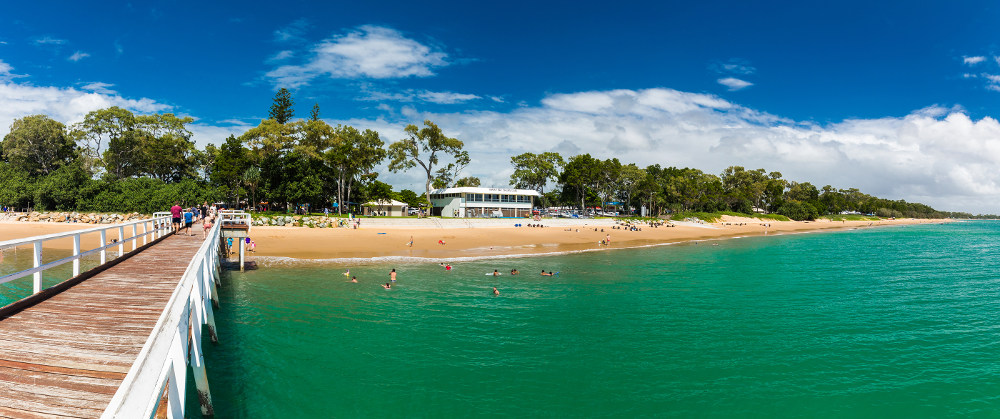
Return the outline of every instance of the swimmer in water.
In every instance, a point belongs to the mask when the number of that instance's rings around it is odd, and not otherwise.
[[[356,276],[352,277],[352,278],[350,282],[354,283],[358,283]]]
[[[547,273],[543,270],[541,273],[542,276],[553,276],[553,273],[551,271]]]
[[[453,267],[449,264],[446,264],[445,267],[446,271],[450,271],[452,268]]]
[[[386,289],[390,289],[391,288],[391,284],[389,283],[387,283],[381,286]]]
[[[500,294],[500,293],[495,286],[494,288],[493,286],[493,293],[495,296],[499,296]]]
[[[516,269],[512,269],[510,273],[511,275],[515,275],[519,274],[519,271]]]
[[[493,273],[493,276],[500,276],[500,273],[495,269]]]
[[[391,282],[396,282],[396,276],[397,278],[396,269],[395,271],[394,267],[390,273],[390,278]]]

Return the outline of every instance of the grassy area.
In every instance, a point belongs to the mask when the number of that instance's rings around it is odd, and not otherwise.
[[[279,216],[297,216],[320,217],[327,216],[323,213],[308,213],[304,215],[291,213],[287,213],[282,211],[269,211],[265,212],[255,212],[251,213],[252,218],[267,217],[271,218]],[[349,218],[349,213],[338,214],[332,211],[329,215],[330,218]],[[379,216],[374,218],[417,218],[416,214],[411,216]],[[366,216],[359,214],[353,214],[354,217],[369,218],[373,217]]]
[[[728,211],[722,211],[718,212],[679,212],[672,215],[670,219],[680,221],[689,218],[697,218],[703,221],[712,223],[721,221],[722,216],[726,215],[736,217],[752,218],[761,220],[780,221],[789,221],[789,219],[783,215],[773,214],[746,214]]]
[[[819,218],[825,218],[834,221],[879,221],[881,218],[874,216],[859,215],[851,214],[845,215],[837,214],[832,215],[826,215]]]

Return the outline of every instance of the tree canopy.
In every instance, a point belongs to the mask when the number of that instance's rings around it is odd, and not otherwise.
[[[431,203],[429,199],[432,183],[434,179],[434,169],[438,164],[442,155],[451,156],[458,161],[461,156],[468,160],[468,154],[462,150],[464,143],[458,139],[446,137],[437,125],[426,119],[422,129],[412,124],[406,126],[404,130],[408,137],[391,144],[388,151],[390,162],[388,167],[390,171],[395,172],[411,169],[418,165],[424,170],[426,177],[425,187],[428,207]]]

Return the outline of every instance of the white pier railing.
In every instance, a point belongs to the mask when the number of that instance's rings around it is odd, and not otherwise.
[[[0,283],[4,283],[33,274],[33,295],[42,291],[42,274],[45,270],[71,262],[73,266],[72,277],[80,276],[80,259],[91,254],[100,253],[100,265],[107,263],[107,250],[117,247],[117,257],[122,257],[125,253],[126,244],[131,243],[131,251],[135,250],[140,246],[139,241],[144,245],[171,232],[172,228],[169,216],[162,216],[157,213],[153,218],[66,232],[5,241],[0,242],[0,250],[21,246],[32,245],[33,249],[33,267],[0,277]],[[42,264],[44,243],[49,240],[73,238],[73,255],[68,257]],[[100,233],[100,246],[86,251],[81,251],[81,235]],[[108,230],[117,230],[117,239],[112,243],[108,243]],[[126,227],[131,227],[132,237],[125,237]]]
[[[203,415],[212,416],[213,412],[201,345],[202,325],[206,325],[213,342],[217,341],[212,303],[217,300],[216,277],[219,265],[220,235],[221,222],[216,222],[209,233],[209,237],[201,246],[187,268],[152,332],[101,418],[151,418],[166,390],[167,404],[166,418],[184,418],[187,364],[191,364]]]

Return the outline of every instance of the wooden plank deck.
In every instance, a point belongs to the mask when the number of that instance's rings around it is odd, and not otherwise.
[[[113,267],[21,312],[0,321],[0,418],[95,418],[101,415],[132,365],[188,265],[205,238],[198,236],[173,235]]]

